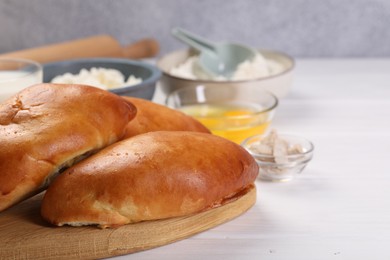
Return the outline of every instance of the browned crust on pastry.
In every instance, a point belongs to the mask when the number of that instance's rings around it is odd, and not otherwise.
[[[204,133],[177,131],[160,131],[139,135],[114,144],[67,170],[54,181],[45,194],[42,205],[42,216],[50,222],[56,225],[85,225],[94,224],[103,227],[109,227],[142,221],[182,216],[196,213],[219,206],[231,200],[253,184],[258,173],[258,166],[249,153],[237,144],[220,137]]]
[[[0,104],[0,211],[38,192],[46,187],[51,178],[63,168],[68,166],[80,159],[86,154],[96,151],[122,138],[125,126],[136,114],[136,108],[118,96],[103,90],[93,87],[77,85],[40,84],[25,89],[6,101]]]
[[[159,131],[190,131],[210,133],[210,131],[202,124],[194,118],[174,109],[143,99],[131,97],[123,97],[127,100],[134,104],[137,108],[137,115],[128,125],[126,129],[126,133],[124,138],[126,138],[148,132]]]

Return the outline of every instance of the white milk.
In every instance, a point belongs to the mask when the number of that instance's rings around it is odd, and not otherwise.
[[[32,72],[17,71],[0,71],[0,102],[1,102],[11,96],[25,88],[35,84],[42,83],[43,74],[41,70],[31,73]]]

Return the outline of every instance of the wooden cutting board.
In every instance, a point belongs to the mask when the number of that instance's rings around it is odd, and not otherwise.
[[[127,225],[114,229],[100,229],[96,227],[53,227],[46,223],[40,216],[40,204],[43,194],[38,195],[12,208],[0,213],[0,259],[95,259],[127,254],[160,246],[180,240],[211,228],[228,221],[240,215],[253,206],[256,200],[256,189],[251,189],[250,191],[238,199],[221,207],[195,215],[164,220],[150,221]]]

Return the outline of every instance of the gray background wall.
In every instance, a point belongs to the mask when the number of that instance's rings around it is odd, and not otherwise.
[[[161,48],[160,54],[185,46],[170,36],[170,29],[175,26],[180,26],[215,41],[231,41],[240,42],[257,47],[280,50],[296,57],[390,57],[390,0],[212,0],[53,0],[0,0],[0,53],[104,33],[111,34],[124,45],[148,37],[153,37],[159,41]]]

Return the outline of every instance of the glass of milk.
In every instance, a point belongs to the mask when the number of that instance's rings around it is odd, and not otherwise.
[[[42,83],[43,79],[43,70],[41,64],[34,61],[24,59],[4,58],[0,58],[0,102],[1,102],[25,88],[35,84]]]

